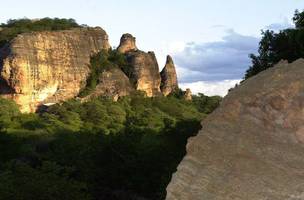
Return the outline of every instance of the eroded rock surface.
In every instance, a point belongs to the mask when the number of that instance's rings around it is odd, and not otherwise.
[[[130,66],[128,71],[127,73],[134,85],[136,90],[144,91],[148,97],[156,96],[161,94],[160,89],[161,77],[160,79],[159,67],[154,53],[152,52],[148,52],[148,53],[141,51],[132,51],[125,54],[127,55],[127,59]]]
[[[89,71],[90,56],[98,52],[103,49],[109,49],[108,36],[105,31],[100,28],[76,28],[76,29],[60,31],[27,33],[19,35],[8,45],[1,50],[0,67],[0,81],[1,85],[0,92],[1,96],[15,100],[21,107],[21,111],[26,112],[32,112],[36,110],[38,106],[44,103],[54,103],[72,98],[78,95],[79,91],[85,84]]]
[[[161,72],[160,74],[161,76],[161,92],[162,92],[164,96],[166,96],[178,89],[177,75],[174,63],[171,57],[168,54],[165,66]]]
[[[174,174],[171,182],[167,188],[167,200],[271,200],[304,200],[304,194],[304,80],[304,60],[300,59],[291,64],[281,63],[247,80],[228,94],[224,99],[219,108],[210,115],[202,122],[203,128],[197,136],[189,140],[187,147],[187,154],[178,167],[178,171]]]

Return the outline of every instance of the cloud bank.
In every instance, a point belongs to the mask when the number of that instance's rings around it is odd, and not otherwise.
[[[242,80],[239,79],[235,79],[237,80],[232,80],[214,81],[210,81],[212,82],[206,81],[200,81],[189,83],[181,83],[180,86],[183,90],[186,90],[187,88],[191,88],[193,94],[203,93],[204,94],[210,96],[218,95],[223,97],[224,96],[227,94],[229,89],[232,88]]]
[[[248,56],[251,53],[256,53],[258,48],[259,38],[239,34],[230,29],[222,39],[222,41],[203,43],[188,43],[183,50],[174,55],[175,62],[178,67],[179,76],[179,80],[183,83],[201,81],[216,81],[236,79],[240,79],[250,64],[250,60]]]

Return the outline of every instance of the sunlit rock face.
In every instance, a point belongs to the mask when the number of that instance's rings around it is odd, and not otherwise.
[[[161,77],[160,79],[159,67],[154,53],[150,52],[146,53],[141,51],[131,51],[126,54],[129,65],[130,65],[128,74],[135,87],[136,90],[144,91],[148,97],[150,97],[157,96],[161,94],[160,89]]]
[[[134,51],[138,50],[136,46],[136,38],[131,35],[132,34],[127,33],[125,34],[123,34],[120,40],[120,44],[118,48],[116,49],[121,53],[126,53],[130,51]]]
[[[108,36],[104,30],[100,28],[76,28],[76,29],[60,31],[27,33],[18,35],[9,45],[0,50],[0,96],[13,99],[19,104],[22,112],[32,112],[36,110],[39,105],[47,103],[54,103],[72,98],[78,95],[79,91],[85,85],[86,79],[90,71],[89,66],[91,56],[103,49],[109,49]]]
[[[187,145],[187,153],[178,168],[167,188],[167,200],[202,200],[206,199],[223,200],[267,200],[300,200],[304,199],[304,88],[304,60],[300,59],[290,64],[283,62],[245,81],[239,86],[231,91],[224,99],[219,108],[206,118],[202,123],[203,128],[197,136],[190,139]]]
[[[168,54],[165,66],[161,72],[160,74],[161,76],[161,92],[162,92],[165,97],[178,89],[178,84],[176,71],[175,66],[171,57]]]

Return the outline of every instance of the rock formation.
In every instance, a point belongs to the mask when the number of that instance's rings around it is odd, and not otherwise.
[[[82,99],[82,101],[86,101],[92,98],[100,96],[105,96],[110,97],[115,101],[120,97],[128,95],[132,92],[134,91],[134,89],[130,82],[129,78],[123,73],[121,69],[115,67],[109,69],[102,72],[99,78],[99,83],[96,87],[93,93],[89,95]]]
[[[161,76],[161,91],[164,96],[166,96],[175,91],[178,87],[177,76],[175,67],[172,58],[168,54],[165,66],[161,72],[160,74]]]
[[[160,86],[161,80],[159,72],[159,67],[154,53],[150,52],[146,53],[141,51],[131,51],[126,54],[128,62],[130,66],[129,72],[129,76],[131,80],[134,84],[136,90],[144,91],[148,97],[156,96],[160,94]]]
[[[118,48],[116,49],[121,53],[126,53],[130,51],[134,51],[138,50],[136,46],[136,38],[131,35],[132,34],[127,33],[125,34],[123,34],[120,40],[120,44]]]
[[[187,88],[184,95],[184,99],[188,101],[191,101],[192,99],[192,93],[190,89],[188,88]]]
[[[136,46],[135,39],[131,34],[124,34],[121,38],[119,48],[118,46],[118,51],[125,54],[127,58],[129,64],[129,68],[127,72],[125,72],[131,80],[134,85],[136,90],[140,90],[145,92],[148,97],[156,96],[160,94],[160,84],[161,80],[159,72],[159,67],[154,52],[148,52],[148,53],[138,50]]]
[[[100,28],[76,28],[69,30],[34,32],[21,34],[14,38],[11,42],[0,49],[0,97],[13,99],[19,105],[22,112],[35,112],[39,106],[52,104],[67,100],[76,97],[85,86],[90,73],[90,58],[102,50],[107,50],[111,48],[108,42],[108,36],[104,30]],[[135,38],[130,34],[124,34],[121,39],[118,51],[126,56],[128,64],[123,71],[119,68],[113,68],[102,72],[99,78],[99,83],[93,93],[81,100],[85,101],[95,96],[107,96],[112,97],[115,101],[118,97],[130,94],[134,90],[140,90],[145,92],[148,97],[161,95],[160,85],[161,81],[158,64],[154,53],[150,52],[146,53],[137,49],[135,42]],[[177,87],[176,73],[172,59],[168,56],[166,65],[162,73],[163,79],[163,85],[162,90],[166,96]]]
[[[290,64],[283,62],[247,80],[228,94],[224,99],[219,108],[210,115],[202,122],[203,128],[197,136],[189,140],[187,146],[187,154],[178,167],[178,171],[174,174],[171,182],[167,188],[167,200],[200,200],[204,199],[229,200],[260,200],[265,199],[274,200],[304,200],[304,102],[304,60],[300,59]]]
[[[18,35],[9,45],[0,50],[0,82],[1,86],[0,91],[1,96],[15,100],[21,107],[21,111],[26,112],[31,112],[36,110],[37,106],[43,103],[54,103],[68,99],[77,96],[81,88],[85,84],[89,71],[90,56],[98,52],[103,49],[109,49],[108,36],[105,31],[100,28],[76,28],[76,29],[60,31],[27,33]]]

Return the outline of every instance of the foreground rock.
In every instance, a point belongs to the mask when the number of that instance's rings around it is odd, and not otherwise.
[[[90,71],[89,69],[90,57],[103,49],[109,49],[108,37],[105,31],[100,28],[79,28],[70,30],[46,32],[27,33],[19,35],[7,46],[0,50],[0,85],[1,83],[0,92],[1,96],[15,100],[20,106],[22,112],[32,112],[36,110],[38,106],[42,104],[55,103],[77,96],[81,88],[85,85],[86,79]]]
[[[161,76],[161,92],[162,92],[164,96],[166,96],[177,90],[178,88],[177,76],[175,66],[173,62],[173,59],[168,54],[165,66],[161,72],[160,74]]]
[[[291,64],[281,63],[277,66],[260,73],[256,76],[247,80],[237,88],[231,91],[224,99],[220,107],[203,121],[203,129],[197,136],[189,140],[187,147],[187,154],[178,167],[177,173],[173,175],[172,180],[167,189],[167,200],[263,200],[300,200],[304,199],[304,99],[304,60],[300,59]]]

